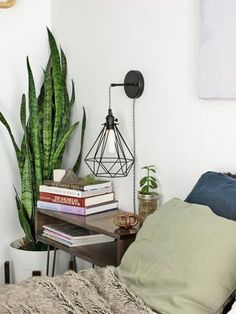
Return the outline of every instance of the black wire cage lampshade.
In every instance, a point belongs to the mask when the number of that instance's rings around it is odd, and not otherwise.
[[[144,80],[142,74],[138,71],[129,71],[126,75],[124,82],[120,84],[112,83],[109,88],[109,107],[105,122],[102,129],[88,153],[85,158],[85,161],[93,174],[98,177],[123,177],[127,176],[135,161],[135,154],[132,153],[125,140],[118,128],[118,119],[113,116],[111,105],[111,87],[124,86],[126,95],[134,100],[142,95],[144,87]]]

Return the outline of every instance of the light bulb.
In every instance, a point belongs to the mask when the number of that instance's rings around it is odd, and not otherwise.
[[[113,129],[109,129],[108,132],[109,132],[108,135],[107,144],[108,152],[112,154],[114,154],[116,150],[115,145],[115,134]]]

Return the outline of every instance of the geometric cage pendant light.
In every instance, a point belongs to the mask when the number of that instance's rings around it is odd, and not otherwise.
[[[135,161],[135,157],[128,146],[124,138],[118,128],[118,119],[113,116],[111,105],[111,88],[119,86],[124,86],[125,93],[130,98],[134,99],[138,98],[142,95],[144,88],[144,80],[141,72],[132,70],[127,73],[124,80],[124,83],[111,83],[109,89],[109,106],[107,115],[101,131],[95,141],[85,158],[85,161],[91,172],[98,177],[110,177],[114,178],[127,176]]]

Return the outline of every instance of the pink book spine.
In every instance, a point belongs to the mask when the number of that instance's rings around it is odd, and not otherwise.
[[[83,207],[81,207],[69,205],[54,203],[46,202],[42,201],[38,201],[37,203],[37,207],[43,209],[51,210],[56,211],[81,215],[86,215],[85,208]]]

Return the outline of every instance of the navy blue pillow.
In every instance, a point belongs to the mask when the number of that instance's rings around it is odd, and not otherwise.
[[[206,205],[209,207],[218,215],[229,219],[236,220],[236,179],[222,173],[218,173],[210,171],[203,174],[198,181],[191,192],[185,200],[186,202],[199,204]]]

